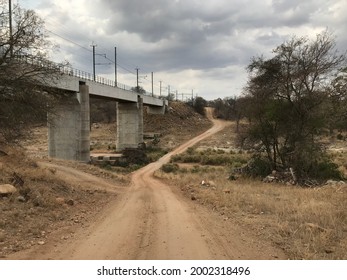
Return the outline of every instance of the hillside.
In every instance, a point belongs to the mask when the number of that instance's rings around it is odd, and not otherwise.
[[[176,147],[183,142],[190,139],[210,127],[211,125],[210,121],[205,117],[195,112],[190,106],[185,103],[172,101],[169,105],[167,113],[163,115],[155,115],[144,112],[144,129],[145,133],[159,133],[162,135],[160,143],[160,147],[171,148]]]

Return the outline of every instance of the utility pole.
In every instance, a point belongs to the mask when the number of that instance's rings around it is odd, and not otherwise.
[[[117,47],[115,47],[115,87],[117,87]]]
[[[154,80],[153,82],[154,78],[153,80],[154,73],[152,72],[151,71],[151,76],[152,90],[152,97],[154,94]]]
[[[160,97],[162,94],[162,81],[160,81]]]
[[[10,39],[9,37],[10,41],[10,57],[14,56],[13,55],[13,34],[12,17],[12,0],[9,0],[9,33]]]
[[[170,99],[170,85],[168,85],[168,99]]]
[[[91,46],[92,46],[93,50],[93,81],[96,81],[96,77],[95,64],[96,66],[95,59],[95,54],[96,56],[95,52],[95,48],[97,45],[93,42]]]
[[[139,90],[139,68],[136,68],[137,76],[137,90]]]

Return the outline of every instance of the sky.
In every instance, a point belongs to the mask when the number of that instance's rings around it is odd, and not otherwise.
[[[92,73],[93,57],[91,45],[96,45],[96,74],[114,80],[115,64],[115,47],[117,47],[117,82],[136,87],[136,69],[138,67],[140,86],[151,92],[151,74],[153,71],[154,94],[167,95],[168,91],[174,93],[178,92],[179,96],[190,97],[192,92],[208,100],[227,97],[239,96],[246,84],[248,75],[246,69],[252,57],[263,55],[267,58],[272,57],[272,50],[293,36],[307,36],[311,38],[327,29],[336,37],[337,49],[342,53],[347,50],[347,0],[341,0],[175,0],[12,0],[25,8],[35,10],[45,21],[47,33],[58,47],[52,56],[55,61],[67,60],[75,68]]]

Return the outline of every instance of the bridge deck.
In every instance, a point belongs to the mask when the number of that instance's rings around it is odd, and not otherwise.
[[[138,101],[138,97],[139,93],[129,90],[118,87],[113,86],[90,80],[85,78],[71,75],[63,74],[58,81],[55,81],[53,87],[59,88],[65,90],[75,92],[79,92],[79,86],[80,82],[85,83],[89,88],[89,94],[95,96],[112,99],[121,102],[132,102],[136,103]],[[144,105],[154,106],[161,107],[167,105],[166,101],[157,97],[144,94],[141,94],[143,101]]]

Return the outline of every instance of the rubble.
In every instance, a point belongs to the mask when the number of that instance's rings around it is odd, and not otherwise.
[[[281,172],[274,170],[272,171],[271,175],[266,176],[263,180],[263,182],[268,183],[281,183],[291,185],[296,185],[296,178],[292,169],[289,169],[289,170]]]
[[[327,186],[338,186],[343,187],[347,186],[347,183],[343,181],[328,180],[324,185]]]

